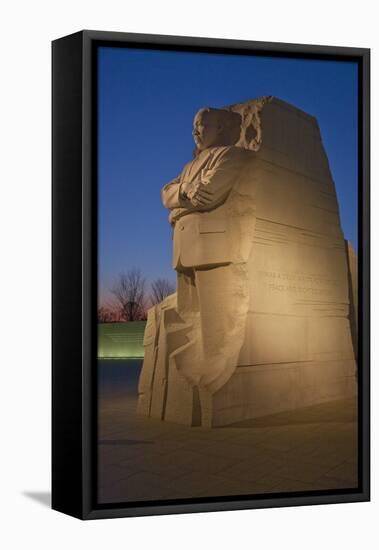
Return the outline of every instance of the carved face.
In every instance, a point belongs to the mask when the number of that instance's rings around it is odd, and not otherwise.
[[[206,111],[200,111],[195,117],[194,122],[193,137],[197,148],[201,151],[210,147],[217,145],[222,131],[222,126],[217,122],[217,117],[213,117]]]

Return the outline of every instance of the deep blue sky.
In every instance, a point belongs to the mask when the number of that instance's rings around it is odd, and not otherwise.
[[[160,204],[160,188],[180,172],[186,162],[191,160],[194,147],[191,134],[193,117],[198,109],[205,106],[220,107],[265,95],[273,95],[296,106],[317,118],[336,186],[345,238],[351,240],[355,248],[357,244],[357,65],[353,63],[262,57],[178,52],[102,47],[99,51],[98,65],[99,181],[99,287],[101,296],[106,296],[119,272],[134,267],[139,267],[149,282],[161,276],[175,281],[175,274],[171,267],[171,230],[167,220],[168,211]]]

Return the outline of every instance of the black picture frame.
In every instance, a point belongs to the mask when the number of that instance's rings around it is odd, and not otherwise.
[[[370,259],[370,53],[369,49],[260,42],[93,31],[85,30],[52,42],[52,110],[53,250],[52,375],[52,508],[81,519],[89,519],[289,506],[367,501],[370,497]],[[201,499],[98,505],[96,499],[96,481],[97,461],[96,450],[97,416],[96,375],[97,333],[96,320],[97,274],[96,118],[96,52],[99,45],[190,51],[235,53],[241,55],[255,54],[282,57],[300,57],[306,59],[352,60],[359,64],[359,125],[358,129],[359,213],[359,350],[358,389],[359,415],[359,487],[355,490],[315,491],[308,494],[270,494],[259,496]]]

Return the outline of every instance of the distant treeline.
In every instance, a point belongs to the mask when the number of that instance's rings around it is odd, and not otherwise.
[[[147,314],[147,310],[154,305],[161,302],[167,296],[175,292],[175,285],[167,279],[159,278],[155,280],[148,286],[145,279],[142,274],[140,269],[133,268],[125,272],[121,272],[110,289],[113,299],[112,303],[101,305],[98,309],[98,323],[107,323],[141,321],[146,320]]]

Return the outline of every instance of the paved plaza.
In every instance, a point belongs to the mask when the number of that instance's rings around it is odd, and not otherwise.
[[[355,399],[342,400],[277,414],[214,429],[193,428],[136,415],[136,383],[141,362],[132,363],[103,361],[100,365],[99,392],[99,463],[98,482],[100,503],[144,501],[151,500],[262,494],[348,488],[357,487],[357,415]]]

